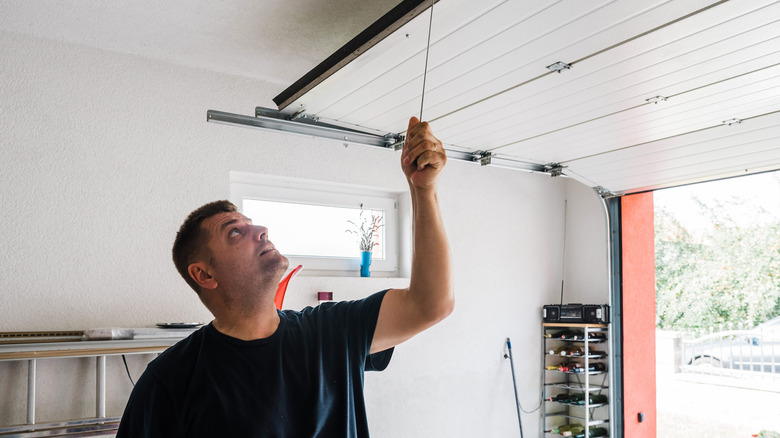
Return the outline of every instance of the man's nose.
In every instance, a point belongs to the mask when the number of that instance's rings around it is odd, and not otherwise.
[[[264,240],[268,240],[268,230],[265,226],[259,225],[255,225],[254,228],[255,235],[255,239],[259,241]]]

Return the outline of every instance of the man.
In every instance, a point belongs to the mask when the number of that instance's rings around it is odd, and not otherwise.
[[[170,348],[149,364],[131,394],[117,436],[124,437],[266,436],[271,437],[368,437],[363,391],[363,370],[382,370],[387,366],[394,347],[450,315],[454,305],[449,249],[438,207],[436,185],[447,159],[441,142],[433,136],[430,126],[412,117],[400,163],[409,184],[413,210],[413,259],[409,288],[381,291],[362,300],[326,304],[300,311],[277,311],[274,305],[276,287],[288,267],[288,261],[268,239],[268,228],[253,224],[227,201],[211,202],[192,213],[178,232],[173,251],[177,269],[215,317],[211,323]]]

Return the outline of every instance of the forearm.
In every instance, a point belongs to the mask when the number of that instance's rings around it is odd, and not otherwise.
[[[413,214],[413,244],[412,267],[409,290],[409,299],[415,303],[415,307],[424,314],[425,319],[436,321],[442,319],[451,313],[454,305],[454,294],[452,282],[452,272],[450,251],[438,203],[438,198],[435,189],[422,190],[411,187],[411,191]]]

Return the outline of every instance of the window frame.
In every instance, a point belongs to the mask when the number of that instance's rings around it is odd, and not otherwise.
[[[369,187],[315,180],[264,175],[246,172],[230,171],[230,201],[234,203],[240,211],[244,211],[244,199],[284,202],[335,207],[359,208],[384,211],[385,259],[372,258],[371,271],[380,273],[384,276],[397,276],[399,272],[399,215],[399,192]],[[284,248],[280,248],[282,252],[290,261],[291,266],[303,265],[305,269],[301,272],[326,271],[329,275],[352,276],[360,269],[360,253],[356,244],[355,257],[317,257],[293,256],[284,253]]]

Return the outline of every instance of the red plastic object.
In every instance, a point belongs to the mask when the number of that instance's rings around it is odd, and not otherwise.
[[[288,274],[279,284],[276,293],[274,301],[277,309],[281,310],[283,302],[287,287],[291,278],[301,270],[303,266],[299,265]]]

